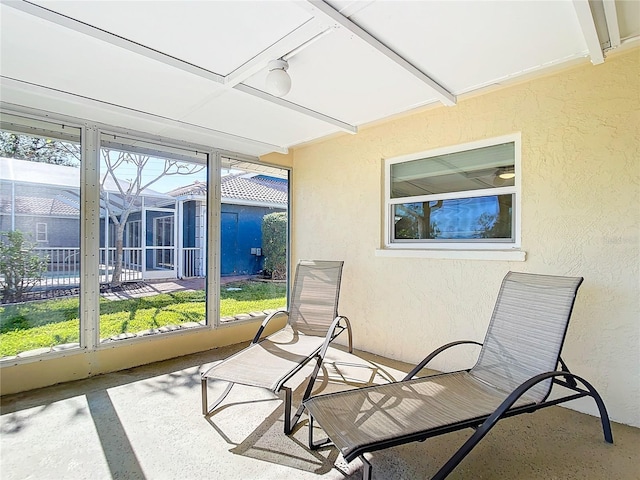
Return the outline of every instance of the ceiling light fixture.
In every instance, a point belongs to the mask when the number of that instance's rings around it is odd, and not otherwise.
[[[268,92],[273,95],[279,97],[285,96],[291,90],[291,79],[286,70],[288,69],[288,62],[284,60],[280,59],[270,61],[268,65],[269,72],[266,78],[266,87]]]
[[[501,187],[507,185],[513,185],[513,180],[515,177],[515,170],[513,166],[506,166],[500,167],[495,171],[493,182],[494,187]]]
[[[506,179],[504,180],[515,178],[515,172],[513,167],[503,167],[499,172],[498,176],[502,179]]]

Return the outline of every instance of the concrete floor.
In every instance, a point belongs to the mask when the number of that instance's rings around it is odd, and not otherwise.
[[[361,473],[359,459],[347,465],[334,448],[328,447],[313,452],[307,448],[307,420],[302,422],[292,436],[283,435],[282,403],[267,391],[235,386],[222,409],[209,420],[202,417],[199,373],[202,367],[226,357],[239,347],[234,346],[34,391],[3,397],[0,401],[0,475],[2,480],[35,479],[186,479],[360,479]],[[530,415],[522,415],[501,421],[448,478],[455,479],[639,479],[640,429],[613,423],[614,445],[605,444],[599,419],[561,407],[552,407]],[[370,457],[375,479],[408,479],[429,478],[467,438],[471,432],[463,431],[374,453]],[[318,379],[315,393],[401,378],[408,365],[360,352],[361,359],[338,349],[332,349],[325,362],[324,377]],[[215,387],[211,387],[209,399],[215,398]],[[304,380],[304,372],[295,381]]]

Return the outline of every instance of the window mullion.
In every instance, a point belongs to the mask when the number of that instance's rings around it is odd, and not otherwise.
[[[81,281],[80,310],[80,339],[82,348],[95,349],[99,343],[99,268],[100,230],[99,149],[99,131],[95,128],[89,127],[84,129],[84,135],[82,140],[81,183],[81,236],[81,251],[82,259],[80,263]]]

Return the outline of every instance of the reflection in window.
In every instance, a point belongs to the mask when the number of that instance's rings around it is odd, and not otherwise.
[[[444,150],[419,154],[413,156],[386,160],[387,199],[386,245],[400,244],[406,247],[458,248],[458,244],[470,245],[481,244],[481,248],[491,247],[502,248],[507,244],[518,247],[519,235],[516,207],[519,190],[518,174],[519,136],[511,136]]]
[[[394,206],[395,239],[465,240],[480,239],[510,239],[512,235],[512,195],[507,195],[479,197],[399,204]]]

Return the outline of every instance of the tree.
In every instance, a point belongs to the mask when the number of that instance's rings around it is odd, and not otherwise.
[[[47,267],[48,258],[42,258],[33,252],[33,243],[26,241],[22,232],[18,230],[0,233],[0,272],[3,278],[1,283],[3,302],[17,302],[41,280]]]
[[[404,239],[435,239],[439,237],[441,232],[435,221],[431,220],[431,213],[442,207],[444,201],[440,200],[431,205],[430,201],[410,204],[401,206],[401,210],[403,217],[396,223],[395,230],[395,238]]]
[[[149,188],[163,177],[175,175],[188,175],[197,173],[205,169],[207,165],[190,164],[170,159],[163,159],[164,164],[159,173],[149,175],[150,170],[145,168],[152,159],[155,163],[158,159],[147,155],[113,150],[101,148],[102,160],[106,170],[101,179],[100,190],[103,206],[107,213],[107,219],[111,221],[115,228],[115,261],[110,283],[112,287],[121,285],[122,281],[125,226],[129,216],[136,208],[135,200],[139,198],[145,190]],[[120,203],[117,207],[108,199],[107,183],[112,183],[120,197]],[[118,170],[132,172],[131,178],[124,180],[118,177]]]
[[[110,284],[118,287],[122,282],[124,239],[124,229],[129,216],[136,206],[135,201],[145,190],[165,176],[195,174],[205,169],[206,165],[188,163],[170,159],[160,159],[146,155],[101,148],[102,167],[106,170],[101,176],[100,191],[103,206],[107,213],[106,217],[115,225],[115,262]],[[10,133],[5,131],[0,131],[0,156],[53,164],[79,167],[81,156],[80,145],[50,138]],[[111,190],[120,195],[122,204],[116,208],[108,198],[107,183]],[[162,169],[150,175],[151,169],[145,169],[152,160],[154,166],[163,163]]]
[[[45,137],[37,137],[28,135],[16,134],[4,131],[0,131],[0,156],[9,158],[13,158],[52,164],[77,167],[81,158],[79,145]]]
[[[262,250],[265,257],[264,262],[264,267],[265,275],[277,280],[286,279],[286,264],[287,256],[286,252],[287,242],[287,212],[276,212],[264,216],[262,226]]]

